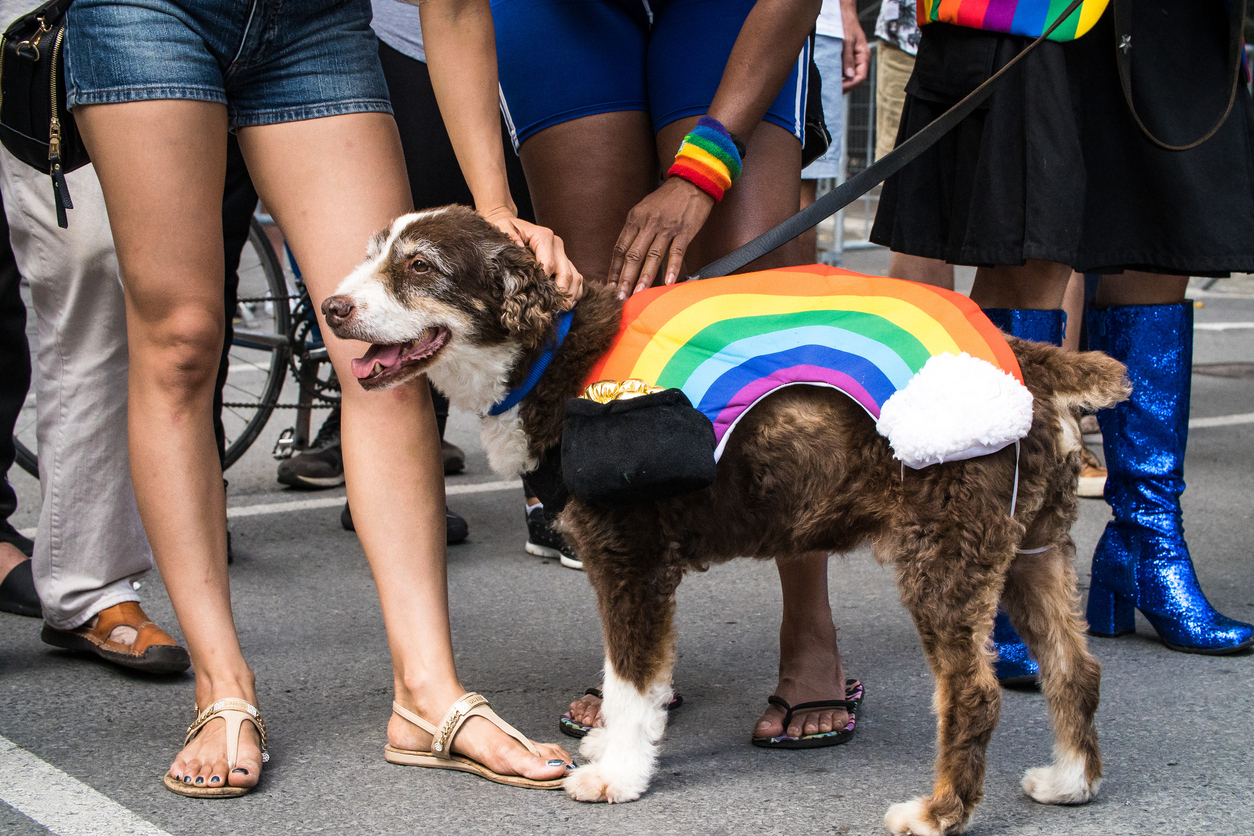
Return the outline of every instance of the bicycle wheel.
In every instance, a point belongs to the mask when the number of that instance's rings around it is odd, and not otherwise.
[[[290,347],[290,292],[282,266],[261,223],[254,217],[251,222],[248,241],[243,251],[239,271],[239,299],[233,317],[234,334],[229,355],[229,369],[223,392],[222,420],[226,438],[224,470],[236,462],[258,437],[270,416],[282,390],[287,370]]]

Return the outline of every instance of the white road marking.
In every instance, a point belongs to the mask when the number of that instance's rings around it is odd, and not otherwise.
[[[340,506],[347,500],[342,496],[233,507],[227,509],[228,519],[265,515],[320,508]],[[517,479],[460,485],[446,486],[445,495],[460,495],[517,489],[521,489],[521,482]]]
[[[1254,322],[1217,322],[1195,323],[1194,327],[1196,331],[1217,331],[1240,330],[1247,330],[1254,329]]]
[[[265,515],[339,506],[346,502],[345,497],[341,496],[231,507],[227,511],[228,519]],[[521,490],[522,486],[520,480],[503,480],[498,481],[446,486],[446,496],[504,491],[516,489]],[[36,536],[36,527],[18,530],[21,535],[32,538]]]
[[[1232,426],[1254,423],[1254,413],[1246,413],[1206,418],[1195,418],[1189,420],[1189,429]]]
[[[167,832],[151,824],[97,791],[0,736],[0,799],[58,836],[171,836]]]

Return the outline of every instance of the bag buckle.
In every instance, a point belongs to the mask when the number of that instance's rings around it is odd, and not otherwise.
[[[38,30],[32,35],[30,39],[19,42],[16,47],[17,54],[22,57],[36,62],[40,60],[39,43],[43,36],[51,32],[52,28],[47,23],[46,18],[42,15],[36,18],[39,25]]]

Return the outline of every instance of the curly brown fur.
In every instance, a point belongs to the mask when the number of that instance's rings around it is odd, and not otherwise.
[[[1096,792],[1102,769],[1094,725],[1101,668],[1088,652],[1078,602],[1069,529],[1077,514],[1075,488],[1079,467],[1079,410],[1109,407],[1129,393],[1122,365],[1099,354],[1065,354],[1059,348],[1010,340],[1035,401],[1032,429],[1020,444],[980,458],[903,471],[868,415],[848,397],[827,388],[791,387],[772,394],[743,417],[720,459],[715,484],[704,490],[644,506],[612,509],[590,507],[573,498],[559,519],[567,538],[582,559],[596,593],[606,639],[605,726],[586,737],[583,752],[593,760],[566,780],[569,793],[583,800],[631,801],[647,789],[662,728],[674,654],[674,593],[684,573],[741,557],[786,559],[812,551],[845,552],[869,540],[877,560],[894,566],[902,602],[911,613],[936,680],[937,736],[936,780],[931,796],[893,806],[885,821],[895,834],[958,833],[982,796],[986,747],[999,716],[1000,692],[993,672],[992,623],[999,598],[1038,661],[1055,733],[1055,763],[1026,774],[1023,787],[1037,801],[1080,804]],[[588,288],[564,345],[540,384],[524,401],[517,418],[485,419],[485,440],[511,420],[531,459],[560,439],[564,400],[574,394],[618,327],[617,304],[602,288]],[[520,366],[551,330],[553,311],[512,317],[497,342],[481,341],[484,356],[504,350]],[[514,310],[481,297],[488,318]],[[1018,500],[1012,516],[1010,506],[1018,464]],[[443,353],[431,368],[458,360]],[[517,374],[512,366],[498,370],[501,378]]]

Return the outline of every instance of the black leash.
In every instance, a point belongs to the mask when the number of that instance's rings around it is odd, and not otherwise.
[[[685,282],[730,274],[796,237],[859,198],[919,156],[984,102],[1003,78],[1082,5],[1083,0],[1074,0],[1064,12],[1034,41],[1004,67],[943,114],[890,153],[795,215],[725,256],[693,273]]]

